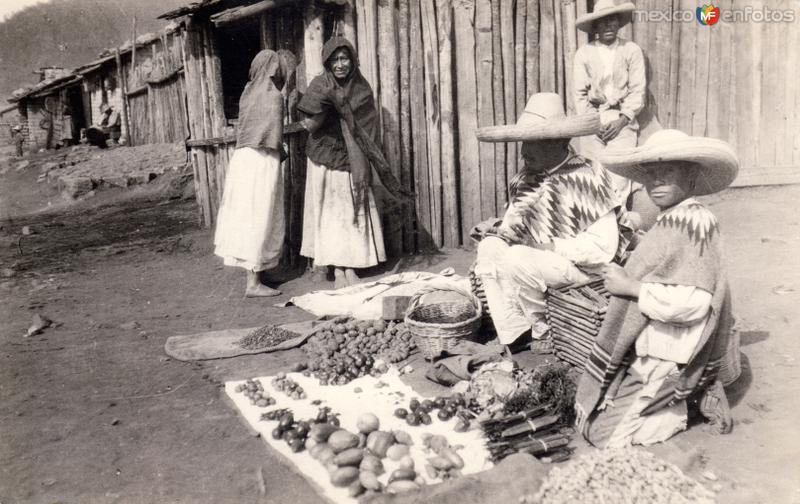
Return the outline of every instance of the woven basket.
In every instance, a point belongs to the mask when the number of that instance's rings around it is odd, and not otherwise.
[[[417,345],[422,351],[426,359],[432,360],[440,356],[443,352],[452,348],[460,341],[474,336],[481,324],[481,304],[479,299],[470,292],[447,285],[424,287],[412,296],[405,318],[405,324],[415,339]],[[470,301],[447,301],[428,304],[420,304],[421,298],[425,295],[437,291],[451,291],[462,295]]]

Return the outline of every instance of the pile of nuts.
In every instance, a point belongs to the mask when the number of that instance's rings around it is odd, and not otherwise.
[[[630,448],[598,450],[583,456],[571,463],[554,468],[535,495],[520,497],[520,504],[542,504],[572,502],[618,502],[623,495],[625,502],[638,503],[715,503],[715,494],[701,484],[685,475],[678,467],[657,458],[649,451]]]
[[[319,379],[321,385],[343,385],[356,378],[367,375],[377,376],[387,371],[387,366],[376,364],[376,358],[391,363],[399,362],[408,358],[411,351],[416,348],[411,334],[403,323],[376,321],[359,321],[345,317],[340,317],[333,320],[329,326],[310,337],[303,348],[308,357],[307,370]]]
[[[251,404],[260,407],[267,407],[276,404],[276,400],[271,397],[269,393],[265,392],[260,380],[254,380],[248,379],[244,384],[240,384],[235,387],[235,390],[238,394],[243,392],[245,396],[249,398]]]
[[[238,346],[244,349],[251,350],[270,348],[278,345],[299,336],[298,334],[280,327],[268,324],[252,331],[237,341]]]
[[[284,372],[280,372],[271,380],[271,384],[274,389],[282,392],[293,400],[305,399],[307,397],[303,388],[296,382],[290,378],[288,378]]]

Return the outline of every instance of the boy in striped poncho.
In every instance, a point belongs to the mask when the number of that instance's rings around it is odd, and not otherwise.
[[[608,170],[644,184],[651,198],[661,209],[654,226],[642,239],[624,267],[609,264],[604,271],[606,288],[613,295],[603,324],[578,386],[576,404],[578,428],[593,445],[600,447],[618,447],[633,444],[647,445],[664,441],[687,427],[687,397],[701,395],[701,413],[712,421],[720,432],[728,432],[732,426],[727,401],[718,374],[728,353],[731,331],[730,295],[723,264],[721,239],[716,217],[693,197],[721,191],[733,181],[738,171],[738,159],[724,141],[689,136],[676,130],[663,130],[653,135],[642,147],[606,151],[600,160]]]

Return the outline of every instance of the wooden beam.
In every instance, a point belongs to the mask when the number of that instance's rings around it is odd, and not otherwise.
[[[115,48],[115,57],[117,74],[117,78],[121,93],[122,103],[121,119],[124,126],[124,133],[121,138],[123,144],[130,144],[131,135],[129,118],[128,115],[128,96],[126,92],[127,85],[126,84],[126,79],[124,79],[121,58],[119,48]]]
[[[231,8],[220,12],[210,16],[211,21],[218,27],[250,17],[259,15],[270,10],[290,4],[295,4],[298,0],[263,0],[263,1],[250,5]]]
[[[452,0],[436,0],[437,16],[439,64],[439,94],[441,137],[442,201],[442,210],[443,220],[442,224],[443,244],[447,247],[457,247],[460,243],[460,229],[458,197],[457,156],[455,147],[454,126],[454,96],[452,41],[453,23]]]
[[[474,19],[475,24],[476,50],[475,63],[477,76],[476,80],[477,98],[477,127],[484,127],[495,125],[494,114],[493,85],[493,58],[491,0],[476,0]],[[494,144],[483,142],[478,145],[480,161],[481,219],[486,219],[497,215],[495,185],[495,162],[496,158]]]

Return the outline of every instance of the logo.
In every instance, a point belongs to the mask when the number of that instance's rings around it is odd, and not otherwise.
[[[720,9],[710,4],[701,7],[697,7],[696,12],[696,16],[698,21],[701,25],[708,26],[716,24],[720,18]]]

